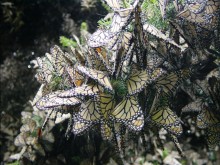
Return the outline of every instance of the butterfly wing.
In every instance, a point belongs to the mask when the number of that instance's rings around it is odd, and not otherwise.
[[[94,84],[90,84],[86,85],[87,84],[77,87],[74,88],[69,90],[64,91],[58,94],[58,97],[65,98],[76,96],[92,96],[97,95],[100,91],[100,87],[99,89],[98,85]]]
[[[87,123],[94,123],[92,124],[99,122],[101,117],[100,113],[100,109],[97,106],[97,105],[96,101],[95,101],[91,99],[90,99],[86,102],[81,104],[79,112],[74,116],[77,118],[77,119]]]
[[[197,120],[196,122],[198,127],[202,129],[203,129],[216,124],[219,122],[211,111],[205,106],[204,105],[201,111],[197,116]]]
[[[73,125],[72,130],[75,135],[82,134],[88,130],[90,127],[91,129],[92,123],[90,122],[91,123],[87,123],[83,121],[79,120],[76,118],[74,118],[74,122]]]
[[[99,29],[91,35],[88,41],[88,46],[92,47],[94,48],[103,46],[107,45],[109,41],[115,37],[115,33],[112,33],[109,31],[101,29]]]
[[[52,59],[55,69],[59,76],[63,75],[65,68],[66,64],[67,66],[67,61],[65,59],[64,53],[56,44],[55,46],[51,48],[50,52],[51,52]]]
[[[87,68],[83,66],[77,66],[77,69],[82,73],[96,81],[106,89],[112,91],[113,91],[113,89],[111,85],[110,79],[109,78],[104,72],[93,69]]]
[[[182,70],[181,70],[173,72],[166,74],[165,74],[160,77],[155,81],[155,85],[158,90],[162,90],[165,94],[169,96],[172,95],[173,91],[176,90],[176,89],[181,82],[182,84],[182,81],[189,77],[190,73],[190,70],[188,69],[184,69]]]
[[[142,122],[141,122],[143,113],[141,109],[135,96],[131,96],[129,97],[125,97],[113,110],[110,117],[114,120],[118,122],[120,122],[124,124],[130,128],[131,129],[136,129],[140,130],[143,126],[143,125],[139,123],[144,123]]]
[[[39,56],[36,60],[39,68],[37,72],[36,76],[35,76],[40,83],[47,83],[51,82],[53,75],[55,71],[55,69],[53,65],[50,60],[46,57],[39,58]]]
[[[150,78],[147,72],[148,71],[143,70],[145,71],[138,71],[140,70],[137,71],[129,76],[126,82],[127,84],[128,92],[131,96],[132,95],[139,92],[146,86],[147,82],[149,82],[149,78]]]
[[[81,86],[84,82],[85,80],[84,76],[77,71],[77,70],[70,66],[67,66],[65,69],[70,79],[71,83],[72,83],[77,87]]]
[[[154,26],[148,23],[145,23],[143,26],[144,31],[145,31],[150,34],[158,38],[163,40],[164,41],[178,48],[179,48],[182,52],[185,48],[176,43],[174,40],[168,37],[164,34],[158,29]]]
[[[169,132],[172,134],[176,135],[180,135],[181,134],[183,130],[182,131],[181,121],[175,113],[167,106],[160,106],[155,109],[155,110],[151,112],[150,116],[152,123],[153,123],[164,128]]]
[[[96,102],[93,100],[91,99],[86,102],[81,104],[79,112],[74,115],[74,121],[72,130],[74,134],[81,134],[85,132],[95,124],[99,122],[100,120],[100,111],[97,107]]]
[[[59,106],[68,105],[72,105],[70,106],[76,105],[82,102],[81,101],[81,100],[77,98],[73,97],[67,98],[61,98],[57,96],[57,95],[61,93],[61,91],[56,91],[58,92],[54,92],[47,95],[43,97],[37,101],[36,106],[38,109],[43,110],[53,108]]]
[[[209,147],[209,149],[214,150],[217,145],[220,145],[220,123],[218,123],[206,129],[206,133],[207,143]]]

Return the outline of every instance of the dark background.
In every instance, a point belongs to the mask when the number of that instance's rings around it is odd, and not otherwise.
[[[21,111],[26,109],[31,111],[29,100],[32,100],[40,85],[34,77],[35,71],[33,68],[28,68],[30,61],[39,56],[42,56],[55,44],[59,45],[59,37],[62,36],[69,38],[74,34],[79,36],[80,26],[81,22],[87,22],[90,32],[93,32],[97,26],[97,21],[107,13],[99,1],[92,1],[70,0],[20,0],[6,1],[0,1],[0,71],[1,77],[0,81],[1,105],[1,133],[0,137],[1,143],[0,160],[6,159],[11,153],[16,151],[14,144],[14,139],[19,132],[19,129],[21,125]]]

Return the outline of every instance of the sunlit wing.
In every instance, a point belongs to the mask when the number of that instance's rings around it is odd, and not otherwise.
[[[135,131],[139,130],[143,127],[143,123],[142,118],[143,113],[141,109],[135,96],[129,96],[131,97],[126,97],[115,107],[111,113],[111,119],[124,124],[130,128],[130,129],[134,129]]]
[[[112,91],[113,91],[113,89],[109,78],[104,72],[93,69],[88,68],[81,66],[77,66],[77,68],[80,72],[93,79],[96,81],[106,89]]]
[[[145,87],[146,87],[147,82],[149,82],[149,78],[150,78],[147,72],[148,71],[143,70],[145,71],[137,71],[130,75],[127,80],[126,82],[127,84],[128,92],[131,96],[132,95],[139,92]]]
[[[73,97],[67,98],[61,98],[57,96],[57,95],[61,93],[60,91],[56,91],[58,92],[54,92],[47,95],[43,97],[37,101],[36,106],[38,109],[43,110],[50,108],[53,108],[58,106],[69,105],[76,105],[82,102],[81,101],[81,100],[77,98]]]
[[[111,40],[115,37],[115,33],[111,33],[110,31],[101,29],[98,29],[97,31],[92,34],[89,38],[88,42],[88,46],[92,47],[94,48],[103,46],[107,45],[110,41]]]
[[[66,98],[76,96],[92,96],[97,95],[100,91],[100,87],[99,89],[98,85],[94,84],[90,84],[86,85],[87,84],[77,87],[64,91],[59,94],[58,93],[58,97]]]
[[[52,59],[53,59],[52,61],[54,62],[54,66],[56,71],[59,75],[59,76],[63,75],[65,66],[67,65],[67,61],[65,59],[64,53],[59,47],[55,45],[55,46],[51,48],[50,52],[51,52]]]
[[[95,101],[91,99],[90,99],[86,102],[81,104],[79,112],[74,116],[79,120],[83,121],[84,122],[91,123],[95,124],[93,123],[97,123],[99,122],[101,117],[100,113],[100,109],[97,106],[97,105],[96,101]]]

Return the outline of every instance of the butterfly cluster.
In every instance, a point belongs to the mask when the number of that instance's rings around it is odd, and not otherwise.
[[[198,114],[197,119],[197,127],[204,129],[209,129],[207,135],[210,146],[219,143],[219,121],[209,109],[210,100],[214,103],[213,97],[217,97],[212,89],[212,97],[207,101],[201,100],[193,91],[193,97],[191,89],[187,91],[183,84],[186,80],[194,82],[198,73],[205,67],[212,64],[217,54],[219,54],[215,49],[211,49],[212,43],[203,47],[204,41],[201,37],[206,37],[206,33],[201,34],[201,30],[207,32],[207,37],[212,34],[219,21],[218,15],[220,4],[218,0],[207,0],[200,4],[198,0],[186,0],[184,10],[180,12],[174,20],[170,21],[171,32],[163,32],[143,19],[142,3],[136,0],[130,2],[119,0],[105,0],[104,2],[112,9],[111,22],[105,26],[100,27],[92,34],[88,38],[87,45],[81,45],[77,38],[78,44],[77,48],[72,48],[72,54],[64,53],[58,46],[54,46],[44,57],[38,58],[34,62],[37,69],[36,79],[42,84],[36,96],[32,102],[32,106],[39,110],[43,110],[47,112],[47,118],[50,118],[51,113],[57,112],[56,124],[67,119],[69,120],[69,130],[76,135],[80,135],[90,131],[99,132],[103,139],[114,143],[116,147],[119,151],[123,151],[125,144],[125,138],[127,134],[133,134],[142,135],[156,126],[157,129],[164,128],[170,135],[180,152],[182,152],[177,139],[183,132],[182,121],[180,117],[181,109],[175,109],[172,103],[175,102],[175,94],[180,90],[185,90],[200,106],[196,106]],[[219,81],[217,78],[214,88],[219,90]],[[167,2],[161,8],[164,14]],[[191,109],[191,103],[182,109]],[[215,109],[219,109],[219,105],[215,105]],[[214,64],[211,69],[217,68]]]

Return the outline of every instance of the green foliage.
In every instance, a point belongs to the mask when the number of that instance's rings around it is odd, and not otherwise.
[[[122,98],[123,97],[127,94],[127,88],[125,82],[121,80],[113,80],[112,82],[113,88],[114,88],[116,93],[116,97]]]
[[[111,25],[112,21],[112,19],[110,18],[106,19],[101,19],[97,22],[98,24],[99,29],[100,28],[104,28],[104,29],[109,27]]]
[[[157,0],[144,0],[144,2],[143,2],[141,7],[143,12],[145,13],[145,17],[147,18],[148,23],[152,24],[158,28],[161,29],[166,29],[168,25],[168,24],[167,20],[163,20],[161,16],[161,11],[160,13],[159,5]]]
[[[88,34],[88,26],[86,22],[82,22],[80,26],[80,40],[81,44],[85,44],[86,43],[86,39],[85,36],[87,32]]]
[[[68,38],[64,36],[60,36],[60,43],[61,43],[63,47],[76,47],[77,45],[77,43],[71,39],[68,39]]]
[[[37,127],[41,127],[43,122],[43,120],[40,116],[34,115],[33,115],[32,119],[36,122],[37,126]]]
[[[167,150],[165,147],[162,153],[162,159],[165,159],[169,154],[168,148]]]
[[[109,12],[111,12],[112,11],[110,7],[105,3],[103,2],[105,1],[100,0],[102,4],[102,5],[106,11],[107,10]]]
[[[183,159],[182,158],[181,163],[183,165],[187,165],[187,160]]]
[[[20,162],[18,161],[16,161],[12,163],[8,163],[5,165],[20,165]]]
[[[83,30],[88,31],[88,26],[86,22],[82,22],[80,28],[80,30]]]

